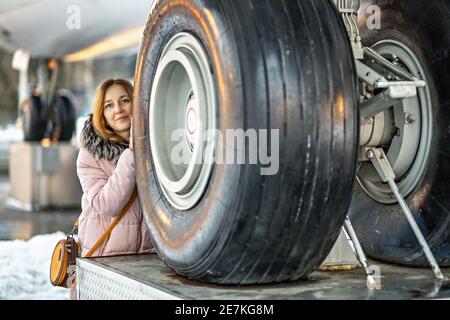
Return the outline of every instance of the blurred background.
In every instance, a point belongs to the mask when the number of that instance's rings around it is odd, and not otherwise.
[[[50,257],[56,242],[72,229],[73,224],[80,214],[81,189],[76,173],[78,136],[86,118],[91,109],[96,87],[103,81],[110,78],[123,78],[133,82],[136,62],[143,30],[153,4],[153,0],[14,0],[8,1],[0,0],[0,299],[68,299],[68,292],[64,289],[51,287],[48,276]]]

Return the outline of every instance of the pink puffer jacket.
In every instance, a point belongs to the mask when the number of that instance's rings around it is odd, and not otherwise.
[[[85,256],[90,249],[102,235],[129,200],[136,184],[134,170],[134,155],[127,145],[110,142],[105,140],[99,136],[92,126],[92,114],[86,122],[81,135],[79,152],[77,162],[77,173],[83,190],[82,203],[82,211],[79,221],[78,237],[82,246],[81,256]],[[107,256],[142,253],[154,253],[155,251],[152,245],[148,228],[145,222],[139,199],[136,199],[131,207],[113,231],[107,240],[92,256]]]

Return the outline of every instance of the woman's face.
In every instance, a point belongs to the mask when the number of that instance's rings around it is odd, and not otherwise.
[[[131,125],[131,118],[132,102],[131,98],[127,93],[125,89],[120,85],[113,85],[108,88],[105,94],[104,105],[104,110],[103,114],[109,126],[119,135],[123,136],[122,133],[129,132]]]

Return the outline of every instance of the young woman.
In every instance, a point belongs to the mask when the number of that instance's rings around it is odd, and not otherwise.
[[[81,257],[85,256],[128,202],[136,185],[133,146],[131,131],[131,123],[133,87],[127,80],[106,80],[98,87],[93,112],[86,122],[81,135],[80,144],[80,149],[77,161],[77,173],[83,190],[82,203],[82,211],[79,221],[78,237],[82,246]],[[107,240],[96,250],[92,256],[107,256],[155,252],[152,245],[148,229],[143,217],[143,211],[137,198],[120,222],[115,227]]]

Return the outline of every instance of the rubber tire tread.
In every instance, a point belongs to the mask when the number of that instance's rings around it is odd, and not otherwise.
[[[181,275],[207,282],[225,284],[246,284],[278,282],[305,278],[326,258],[339,234],[348,209],[354,179],[359,135],[356,74],[351,49],[344,26],[332,1],[296,0],[259,1],[249,0],[177,0],[173,1],[159,1],[150,16],[146,27],[136,70],[135,107],[133,114],[136,163],[136,176],[142,207],[158,253],[167,265]],[[280,133],[280,161],[278,174],[264,176],[260,174],[260,165],[215,165],[210,180],[210,186],[197,206],[187,212],[178,212],[163,197],[153,168],[149,142],[148,111],[152,82],[162,49],[170,37],[181,31],[193,33],[203,44],[211,59],[217,62],[210,65],[217,83],[224,92],[218,91],[219,131],[231,128],[254,129],[278,129]]]

